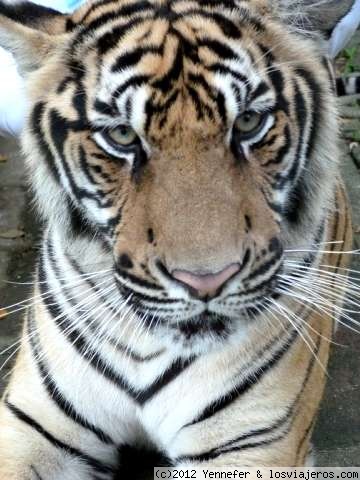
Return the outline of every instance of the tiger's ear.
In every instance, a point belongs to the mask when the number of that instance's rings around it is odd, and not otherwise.
[[[333,30],[341,20],[344,17],[352,10],[355,0],[277,0],[276,4],[279,15],[287,25],[293,25],[297,30],[306,34],[321,34],[324,38],[329,38]]]
[[[39,67],[45,57],[53,51],[61,43],[61,39],[66,31],[69,17],[52,9],[37,5],[28,1],[14,2],[10,3],[0,0],[0,46],[13,53],[21,73],[26,73]]]
[[[345,16],[351,11],[355,0],[303,0],[304,10],[307,17],[307,22],[310,27],[311,28],[321,32],[328,36],[331,32],[341,20]]]

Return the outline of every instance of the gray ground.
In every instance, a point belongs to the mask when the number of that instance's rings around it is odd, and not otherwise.
[[[360,466],[360,336],[340,327],[336,340],[345,347],[334,346],[329,371],[329,380],[314,438],[317,454],[317,464],[324,466]],[[23,162],[14,143],[0,138],[0,153],[9,158],[6,162],[0,160],[0,308],[13,304],[23,299],[29,294],[31,287],[11,284],[6,282],[26,282],[31,281],[36,252],[39,241],[39,228],[36,224],[24,177]],[[354,225],[357,230],[360,223],[360,168],[349,155],[344,153],[343,169],[354,211]],[[18,338],[21,321],[21,312],[2,319],[0,310],[0,353]],[[0,393],[6,382],[6,374],[9,370],[9,363],[0,372]],[[0,356],[0,367],[14,349]],[[354,261],[354,268],[360,269],[360,262]],[[348,152],[348,145],[344,145],[344,152]]]

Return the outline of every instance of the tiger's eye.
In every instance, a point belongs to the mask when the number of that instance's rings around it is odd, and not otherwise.
[[[244,135],[248,135],[252,133],[257,131],[262,124],[264,118],[262,114],[252,111],[247,111],[237,117],[234,126],[237,132]]]
[[[117,127],[108,131],[107,134],[112,141],[119,146],[128,147],[135,143],[137,139],[137,135],[135,131],[129,126],[125,125],[121,125]]]

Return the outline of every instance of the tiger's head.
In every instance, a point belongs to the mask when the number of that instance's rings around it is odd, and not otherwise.
[[[330,70],[316,25],[323,12],[314,8],[306,32],[301,31],[293,2],[193,0],[93,0],[70,16],[24,2],[12,6],[0,2],[0,43],[12,49],[28,81],[29,113],[23,140],[32,182],[42,214],[51,229],[57,229],[69,250],[78,242],[95,242],[112,267],[121,297],[127,298],[139,314],[147,314],[156,328],[176,329],[176,337],[222,340],[261,313],[267,298],[277,296],[277,276],[284,268],[284,249],[308,248],[322,238],[337,179],[337,120]]]

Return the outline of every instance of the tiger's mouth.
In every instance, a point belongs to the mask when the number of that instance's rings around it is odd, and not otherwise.
[[[246,280],[236,285],[240,290],[226,295],[210,298],[179,298],[169,296],[167,292],[156,290],[152,294],[132,288],[121,279],[115,275],[117,285],[121,294],[125,300],[147,325],[148,328],[154,330],[164,328],[176,331],[186,340],[191,338],[209,335],[223,339],[239,328],[240,325],[244,325],[257,319],[266,309],[270,299],[277,299],[280,295],[278,287],[279,283],[279,275],[282,271],[283,267],[281,262],[277,269],[266,279],[251,288],[245,288]]]

